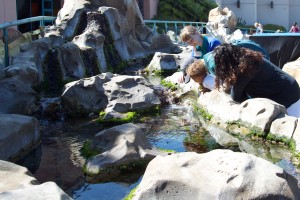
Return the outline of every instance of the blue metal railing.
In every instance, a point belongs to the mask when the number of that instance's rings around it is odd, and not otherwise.
[[[248,28],[240,27],[236,27],[236,29],[240,29],[244,34],[249,34],[251,29],[252,29],[253,33],[257,32],[256,31],[256,28]],[[263,30],[263,33],[274,33],[277,31],[271,30]],[[281,33],[283,33],[282,31]]]
[[[197,29],[201,29],[201,30],[206,26],[206,22],[197,22],[179,21],[172,21],[154,20],[144,20],[144,23],[151,28],[152,28],[153,32],[157,32],[157,27],[158,24],[162,24],[164,27],[164,32],[167,33],[169,29],[174,31],[176,36],[180,34],[178,34],[178,30],[179,26],[181,28],[187,25],[192,25],[197,27]],[[177,42],[177,37],[175,39]]]
[[[44,26],[45,25],[45,21],[51,21],[53,22],[56,18],[57,17],[47,16],[36,16],[38,17],[33,17],[14,21],[1,24],[0,25],[0,30],[4,29],[3,30],[3,38],[5,53],[5,66],[7,67],[9,64],[9,58],[8,41],[8,33],[7,28],[18,25],[29,23],[37,21],[40,21],[40,26]]]
[[[169,29],[174,31],[176,36],[178,35],[179,28],[182,28],[187,25],[191,25],[196,26],[201,32],[205,26],[206,28],[206,22],[198,22],[178,21],[173,21],[153,20],[144,20],[144,23],[148,26],[152,28],[153,32],[157,32],[157,28],[161,23],[164,28],[164,32],[167,33]],[[45,21],[54,21],[56,17],[48,16],[36,16],[38,17],[33,17],[15,21],[9,22],[2,24],[0,24],[0,30],[3,29],[3,39],[5,46],[5,66],[9,66],[9,60],[8,41],[8,35],[7,28],[14,26],[33,22],[38,21],[40,21],[40,26],[44,26],[45,25]],[[175,37],[175,41],[177,42],[177,37]]]

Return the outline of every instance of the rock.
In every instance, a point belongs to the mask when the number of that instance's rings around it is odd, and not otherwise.
[[[285,115],[284,117],[275,119],[272,123],[271,127],[270,128],[270,133],[271,133],[278,136],[283,136],[287,138],[287,139],[291,139],[293,136],[293,134],[296,134],[295,130],[297,126],[299,126],[297,118],[290,116]]]
[[[190,153],[179,153],[164,157],[159,156],[153,159],[148,165],[142,180],[135,193],[134,199],[178,199],[182,200],[199,199],[219,199],[223,200],[236,199],[278,199],[282,198],[289,199],[300,199],[300,191],[297,185],[297,180],[279,167],[265,160],[249,154],[237,152],[233,152],[229,150],[215,150],[210,152],[202,154]]]
[[[145,167],[147,163],[157,155],[166,155],[166,153],[161,152],[152,147],[152,146],[148,141],[141,128],[131,123],[128,123],[110,128],[102,131],[96,134],[93,141],[93,148],[103,151],[104,152],[90,159],[86,164],[86,172],[89,174],[93,174],[93,179],[97,179],[101,181],[110,180],[119,176],[120,172],[121,174],[120,168],[125,167],[129,169],[135,167]],[[140,163],[144,163],[143,165]]]
[[[0,114],[0,131],[1,129],[0,142],[1,147],[0,154],[0,159],[6,160],[17,157],[21,157],[21,155],[30,150],[39,142],[40,137],[39,124],[37,119],[31,117],[13,114]]]
[[[26,168],[17,165],[12,163],[0,160],[0,199],[12,200],[19,199],[34,199],[57,200],[70,200],[72,199],[53,182],[47,182],[39,185],[39,183]]]
[[[268,132],[270,129],[272,122],[276,119],[285,115],[286,114],[286,109],[283,105],[276,103],[276,102],[269,99],[263,98],[252,98],[254,99],[249,99],[245,101],[240,104],[239,119],[244,122],[251,125],[253,127],[257,127],[261,129],[263,131]]]
[[[86,79],[82,79],[78,81],[72,82],[66,85],[63,94],[61,96],[65,111],[70,114],[74,113],[87,115],[92,112],[106,111],[107,116],[111,114],[117,116],[112,112],[122,113],[126,113],[130,111],[140,111],[152,108],[160,104],[159,98],[146,80],[146,79],[140,76],[114,75],[110,73],[105,73]]]
[[[12,78],[7,78],[0,81],[0,112],[11,114],[9,113],[27,114],[30,107],[35,101],[36,99],[36,92],[34,92],[30,86],[31,85],[26,84],[25,85],[23,81],[10,77]]]
[[[295,61],[287,63],[283,66],[282,70],[294,77],[300,86],[300,58],[299,58]]]

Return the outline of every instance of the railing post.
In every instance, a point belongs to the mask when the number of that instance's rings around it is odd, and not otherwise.
[[[177,37],[178,33],[177,28],[177,24],[176,21],[174,27],[175,25],[175,40],[177,43]]]
[[[168,30],[168,26],[166,22],[165,24],[165,34],[167,34]]]
[[[156,33],[156,28],[157,30],[156,24],[154,21],[153,28],[153,33]]]
[[[4,28],[3,31],[3,40],[5,48],[5,67],[9,66],[9,55],[8,40],[8,32],[6,28]]]

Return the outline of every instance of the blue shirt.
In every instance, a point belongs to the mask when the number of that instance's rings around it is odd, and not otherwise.
[[[221,44],[221,42],[217,39],[213,37],[207,36],[203,36],[203,40],[202,47],[200,46],[196,46],[196,50],[201,53],[200,54],[200,55],[195,56],[194,48],[192,51],[192,57],[199,58],[197,59],[203,58],[203,56],[209,52],[213,51],[215,48]]]

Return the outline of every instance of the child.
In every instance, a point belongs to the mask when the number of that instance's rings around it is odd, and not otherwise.
[[[206,36],[202,36],[202,34],[198,32],[196,28],[193,26],[185,26],[182,30],[181,35],[180,33],[181,40],[189,45],[194,47],[192,53],[192,57],[198,58],[202,58],[206,53],[210,52],[217,46],[221,44],[221,42],[215,38],[214,37]]]
[[[198,59],[203,58],[203,56],[209,52],[210,52],[216,47],[222,43],[214,37],[206,36],[202,36],[202,34],[198,32],[196,28],[193,26],[185,26],[182,30],[180,35],[182,42],[184,42],[191,46],[193,46],[192,54],[192,58],[194,58]],[[180,69],[182,73],[179,75],[178,80],[181,84],[183,82],[184,78],[184,76],[187,65],[183,65]],[[192,59],[188,60],[190,61],[185,61],[188,65]]]
[[[198,59],[200,60],[195,60],[193,63],[188,66],[187,70],[187,74],[197,83],[201,86],[202,90],[204,93],[214,89],[214,84],[215,80],[214,76],[209,74],[205,65],[205,63],[203,59]]]
[[[263,33],[263,28],[262,24],[261,24],[257,22],[253,24],[255,25],[254,26],[256,29],[256,34],[260,34]]]

